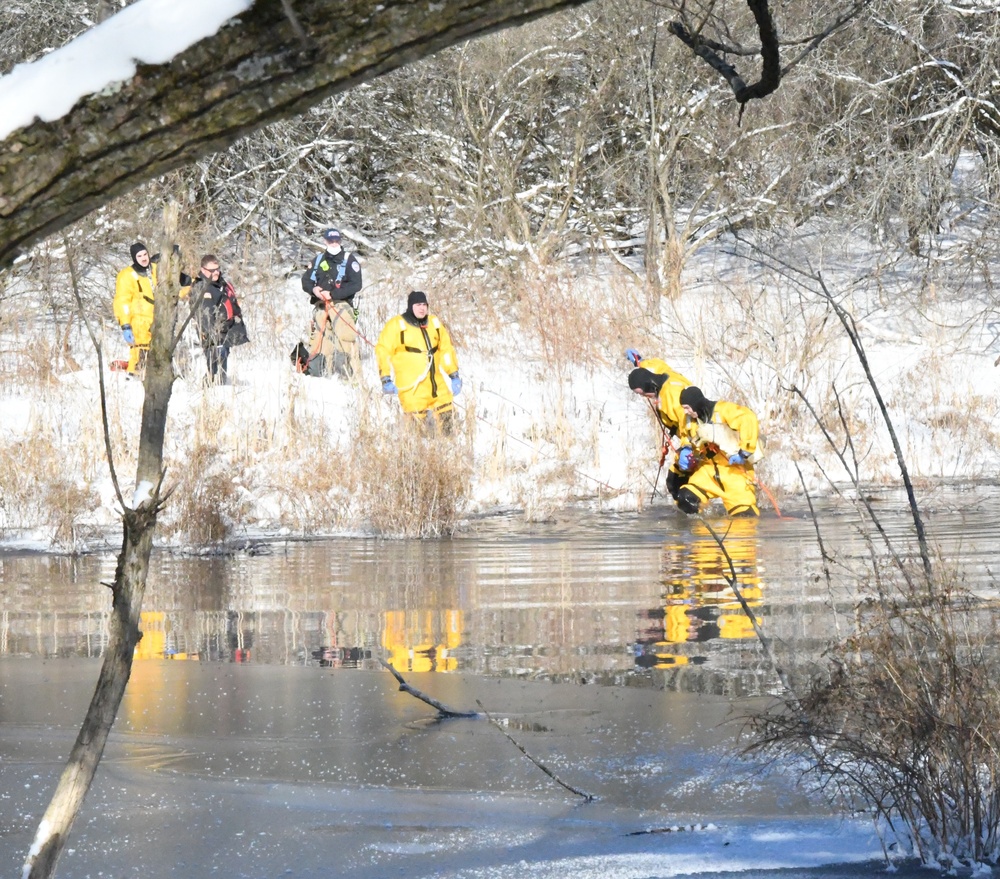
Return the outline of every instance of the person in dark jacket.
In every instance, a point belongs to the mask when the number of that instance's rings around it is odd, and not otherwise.
[[[310,269],[302,277],[303,290],[309,294],[314,309],[309,347],[310,374],[331,375],[334,371],[347,376],[359,375],[360,363],[357,340],[355,297],[362,289],[362,270],[356,255],[350,254],[342,247],[341,234],[337,229],[326,229],[322,236],[327,249],[316,256]]]
[[[222,277],[219,259],[213,253],[202,256],[200,272],[191,287],[192,302],[196,304],[196,325],[201,345],[205,354],[209,383],[228,384],[228,358],[230,349],[249,340],[234,287]]]

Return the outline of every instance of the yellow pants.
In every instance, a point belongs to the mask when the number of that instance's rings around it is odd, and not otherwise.
[[[692,473],[682,490],[687,490],[701,504],[716,498],[721,499],[729,515],[759,514],[756,494],[755,475],[752,467],[747,465],[730,465],[725,457],[717,455],[703,463]]]
[[[144,371],[146,357],[151,343],[151,336],[152,316],[134,315],[131,326],[135,342],[130,348],[130,353],[127,371],[131,374],[140,374]]]

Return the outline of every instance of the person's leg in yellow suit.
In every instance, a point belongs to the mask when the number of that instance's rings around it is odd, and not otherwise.
[[[151,341],[151,331],[152,317],[147,317],[143,315],[134,315],[131,324],[135,343],[130,347],[130,355],[127,370],[130,375],[142,377],[146,358]]]
[[[701,464],[691,475],[687,482],[678,492],[677,500],[678,508],[687,513],[697,513],[701,505],[715,498],[720,498],[730,516],[759,516],[757,503],[754,471],[752,467],[745,465],[731,465],[717,456]]]

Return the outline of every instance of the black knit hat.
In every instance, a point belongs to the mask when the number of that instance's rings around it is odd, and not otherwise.
[[[148,249],[144,243],[137,241],[131,245],[129,251],[133,262],[135,262],[137,255],[141,252],[146,251],[148,254]]]
[[[407,310],[412,309],[412,306],[419,303],[428,304],[427,298],[424,292],[420,291],[411,291],[408,296],[407,305]]]

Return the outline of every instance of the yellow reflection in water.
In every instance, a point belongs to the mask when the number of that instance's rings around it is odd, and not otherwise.
[[[382,642],[388,656],[388,662],[398,671],[424,672],[431,671],[451,671],[457,669],[457,658],[451,653],[461,644],[462,624],[461,610],[444,610],[386,611]]]
[[[757,519],[735,519],[712,527],[723,541],[724,551],[702,522],[695,524],[683,540],[670,540],[663,547],[660,579],[664,587],[662,608],[651,609],[646,615],[651,620],[662,620],[662,627],[651,627],[637,646],[637,664],[645,667],[664,668],[707,661],[694,645],[718,639],[743,639],[755,637],[753,626],[737,598],[732,581],[752,609],[763,605],[762,573],[757,560]]]

